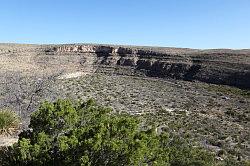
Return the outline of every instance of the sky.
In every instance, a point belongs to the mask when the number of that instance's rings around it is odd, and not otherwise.
[[[120,44],[131,45],[142,45],[155,46],[178,47],[201,48],[232,48],[236,49],[245,48],[250,48],[250,0],[0,0],[0,43],[20,43],[41,44],[80,43]]]

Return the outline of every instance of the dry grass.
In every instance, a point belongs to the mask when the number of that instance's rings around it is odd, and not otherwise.
[[[20,122],[20,119],[18,115],[14,112],[7,110],[3,110],[1,111],[0,112],[0,134],[11,134],[17,130],[19,126]]]

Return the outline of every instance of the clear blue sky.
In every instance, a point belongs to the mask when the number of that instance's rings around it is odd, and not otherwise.
[[[205,48],[250,48],[250,0],[1,0],[0,5],[0,43],[12,42],[17,43],[104,43],[138,45],[169,46],[180,47]]]

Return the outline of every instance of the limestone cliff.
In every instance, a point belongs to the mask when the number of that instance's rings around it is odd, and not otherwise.
[[[182,48],[150,47],[129,46],[107,45],[81,44],[47,45],[28,45],[0,44],[0,73],[5,73],[10,71],[31,73],[36,75],[40,73],[45,76],[48,73],[63,72],[67,73],[78,72],[92,73],[97,72],[102,72],[114,74],[131,75],[146,77],[152,77],[169,78],[193,81],[199,81],[217,84],[224,84],[237,87],[250,89],[250,50],[241,50],[219,49],[205,50]]]
[[[64,54],[72,55],[77,53],[82,55],[83,57],[96,56],[97,60],[93,64],[98,67],[97,72],[110,72],[120,74],[124,74],[145,76],[167,78],[181,79],[184,80],[195,81],[195,80],[209,83],[230,85],[242,88],[250,88],[250,50],[232,50],[228,49],[210,50],[187,49],[183,48],[164,48],[119,46],[101,45],[58,45],[49,50],[55,54],[55,55]]]

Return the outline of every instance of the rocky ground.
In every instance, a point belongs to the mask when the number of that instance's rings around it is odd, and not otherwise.
[[[148,123],[153,122],[161,126],[170,133],[189,138],[198,144],[217,153],[219,160],[231,155],[238,159],[250,159],[250,90],[240,88],[248,86],[245,82],[250,80],[248,76],[250,65],[250,50],[201,50],[166,48],[129,47],[125,49],[119,46],[94,47],[90,46],[68,45],[58,46],[54,45],[46,46],[1,44],[0,49],[0,109],[7,108],[15,111],[23,118],[23,127],[27,128],[30,113],[38,107],[40,102],[47,100],[53,101],[59,98],[66,98],[84,100],[94,97],[99,103],[112,107],[117,112],[127,112],[138,116]],[[196,65],[201,66],[193,73],[191,68]],[[7,143],[4,138],[0,136],[1,144]],[[156,68],[157,64],[164,63],[163,67]],[[171,70],[166,68],[166,63],[170,65]],[[141,61],[145,62],[142,66],[138,67]],[[224,84],[211,84],[210,82],[217,83],[221,82]],[[225,81],[228,77],[232,81]],[[189,79],[185,79],[184,75],[188,76]],[[143,50],[139,55],[138,50]],[[198,58],[199,62],[193,61]],[[218,73],[219,69],[224,72]],[[108,50],[108,55],[104,52]],[[171,59],[166,60],[166,56]],[[217,70],[212,70],[213,66]],[[239,77],[238,73],[243,73]],[[184,67],[183,64],[189,64]]]
[[[150,121],[156,122],[160,126],[164,125],[169,132],[189,136],[207,148],[214,150],[218,153],[225,150],[225,153],[229,153],[233,155],[238,154],[244,158],[249,157],[250,123],[250,94],[238,89],[226,86],[213,85],[197,82],[189,82],[174,80],[167,80],[151,78],[145,78],[117,75],[95,74],[75,79],[61,80],[57,80],[55,88],[57,92],[61,92],[60,97],[65,98],[80,99],[85,100],[88,98],[93,98],[105,105],[113,107],[115,111],[123,111],[138,115],[143,117]]]

